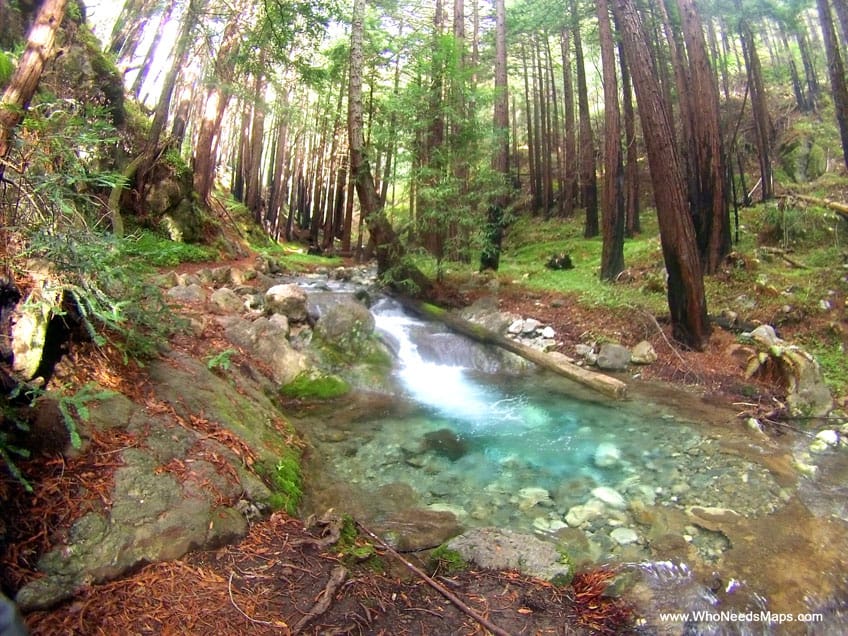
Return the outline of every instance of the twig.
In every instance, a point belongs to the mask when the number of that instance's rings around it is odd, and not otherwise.
[[[292,634],[297,634],[311,621],[325,612],[330,606],[337,591],[347,578],[348,570],[343,566],[339,565],[334,568],[323,591],[321,592],[319,600],[312,607],[292,628]]]
[[[228,592],[230,601],[234,608],[244,617],[252,623],[257,624],[271,626],[282,626],[277,622],[257,620],[250,616],[239,607],[234,598],[232,590],[232,582],[235,572],[231,572],[228,583]]]
[[[493,623],[470,607],[455,595],[420,569],[407,560],[395,550],[374,533],[363,525],[361,522],[357,521],[357,526],[379,544],[385,550],[400,561],[429,585],[452,603],[464,613],[475,620],[495,635],[500,636],[511,636],[511,634]]]
[[[647,311],[641,310],[642,313],[650,319],[668,347],[678,359],[683,367],[690,373],[691,373],[698,379],[701,384],[703,384],[703,379],[697,374],[680,354],[676,347],[670,342],[662,328],[654,316]]]

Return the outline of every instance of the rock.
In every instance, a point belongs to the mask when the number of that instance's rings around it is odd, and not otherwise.
[[[627,505],[626,501],[620,493],[609,487],[602,486],[593,489],[591,492],[592,496],[612,507],[618,509],[625,509]]]
[[[455,515],[450,512],[433,510],[425,508],[410,508],[401,511],[388,514],[384,520],[375,524],[374,529],[386,542],[397,550],[404,552],[435,548],[461,533],[462,529]]]
[[[542,517],[536,517],[533,522],[533,529],[544,534],[555,534],[561,530],[568,528],[568,525],[559,519],[550,519]]]
[[[518,490],[518,506],[521,511],[526,511],[537,505],[548,506],[553,506],[555,503],[551,500],[549,492],[546,489],[538,487],[528,487]]]
[[[837,447],[840,442],[840,434],[838,431],[830,429],[826,429],[817,433],[815,439],[810,446],[810,451],[820,453],[818,452],[823,452],[829,448]]]
[[[210,297],[210,302],[214,311],[225,314],[234,313],[240,313],[244,307],[244,302],[235,292],[228,288],[223,287],[214,291]]]
[[[604,468],[617,465],[621,460],[621,451],[616,445],[610,442],[603,442],[598,445],[595,451],[593,459],[594,464],[598,467]]]
[[[282,328],[279,320],[273,322],[267,318],[261,317],[252,322],[236,317],[227,317],[219,319],[224,328],[225,337],[235,345],[243,348],[270,368],[273,380],[280,385],[287,385],[308,367],[306,356],[293,348],[288,339],[288,332]]]
[[[621,345],[613,343],[605,343],[601,345],[596,364],[600,369],[608,371],[622,371],[626,370],[631,358],[631,353],[627,348]]]
[[[541,333],[542,337],[546,339],[551,339],[555,338],[556,334],[555,330],[551,326],[547,326],[543,328]]]
[[[525,335],[532,334],[538,329],[540,328],[541,324],[538,320],[531,318],[526,318],[523,322],[521,333]]]
[[[647,341],[642,341],[633,347],[631,354],[631,362],[635,364],[646,365],[651,364],[657,360],[658,356],[651,343]]]
[[[187,304],[198,305],[203,304],[206,300],[206,292],[199,283],[192,283],[187,285],[181,285],[173,287],[166,291],[166,296],[171,299],[181,303]]]
[[[423,436],[422,445],[423,452],[432,451],[447,458],[452,461],[456,461],[468,453],[468,445],[456,432],[450,429],[444,428],[434,431],[428,432]]]
[[[509,334],[516,335],[523,333],[524,323],[524,319],[516,319],[508,326],[507,331]]]
[[[574,506],[569,509],[565,519],[569,526],[574,527],[578,527],[591,520],[601,515],[604,511],[604,505],[600,500],[594,499],[583,505]]]
[[[315,334],[324,341],[352,353],[361,352],[364,347],[364,341],[368,340],[374,332],[375,320],[368,308],[355,300],[349,299],[328,308],[321,316],[315,326]]]
[[[559,270],[564,270],[573,269],[574,266],[570,255],[563,253],[559,253],[551,256],[545,265],[548,269]]]
[[[275,285],[266,291],[265,296],[266,310],[270,313],[277,313],[285,315],[291,322],[304,322],[307,318],[307,296],[305,291],[295,284],[283,284],[279,285]]]
[[[510,569],[517,570],[527,575],[550,581],[563,582],[569,581],[573,573],[570,566],[562,562],[562,556],[551,542],[541,540],[533,536],[497,528],[474,528],[449,541],[447,547],[458,552],[466,560],[475,563],[480,567],[492,569]]]
[[[626,545],[638,542],[639,538],[637,532],[631,528],[623,527],[617,527],[609,534],[613,541],[619,545]]]

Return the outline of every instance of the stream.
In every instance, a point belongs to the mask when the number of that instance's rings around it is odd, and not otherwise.
[[[746,429],[734,413],[674,387],[634,386],[626,403],[610,403],[559,377],[533,369],[516,359],[408,315],[395,301],[383,297],[372,306],[377,332],[394,354],[393,391],[360,392],[356,407],[293,421],[311,445],[306,466],[306,513],[335,507],[376,525],[388,515],[407,510],[411,524],[420,510],[451,512],[462,528],[497,527],[534,535],[557,544],[577,567],[612,563],[622,571],[620,591],[637,609],[647,634],[841,634],[848,630],[846,585],[848,466],[843,449],[816,455],[820,468],[814,477],[800,475],[792,459],[809,445],[810,437],[793,432],[771,437]]]

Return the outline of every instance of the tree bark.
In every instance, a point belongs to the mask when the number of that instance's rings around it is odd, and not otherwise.
[[[704,272],[711,275],[717,272],[731,248],[729,203],[726,160],[721,135],[718,90],[712,68],[708,56],[699,14],[693,0],[677,0],[680,11],[689,68],[689,83],[692,144],[692,175],[689,195],[698,246]]]
[[[602,236],[603,241],[600,278],[606,281],[613,281],[624,269],[624,255],[623,251],[625,219],[623,183],[624,171],[621,144],[621,126],[616,69],[615,50],[607,0],[597,0],[597,10],[603,74],[605,124],[605,163],[603,189],[602,220],[603,229]]]
[[[575,50],[575,59],[577,83],[579,121],[579,153],[580,159],[579,182],[581,203],[585,210],[584,237],[589,238],[599,235],[597,180],[595,158],[595,145],[588,100],[588,92],[581,35],[576,0],[571,0],[571,14],[573,22],[572,30]]]
[[[0,181],[5,173],[5,159],[11,147],[14,128],[19,124],[35,93],[45,65],[52,56],[57,31],[60,27],[66,11],[68,0],[45,0],[41,7],[29,32],[26,48],[0,100]]]
[[[636,125],[631,76],[622,47],[619,41],[619,61],[621,68],[623,107],[625,135],[626,161],[624,178],[625,200],[625,235],[632,237],[641,232],[640,211],[639,153],[636,133]]]
[[[845,69],[828,0],[817,0],[817,5],[827,57],[829,74],[836,118],[840,132],[843,154],[843,161],[848,168],[848,84],[846,80]]]
[[[702,271],[696,244],[693,224],[689,214],[681,161],[670,133],[672,126],[657,77],[652,72],[653,66],[648,50],[641,21],[632,0],[614,0],[612,4],[620,30],[623,46],[632,74],[647,151],[660,229],[661,241],[668,278],[668,301],[674,337],[683,344],[698,350],[704,349],[710,332]]]
[[[563,201],[562,214],[566,217],[570,217],[574,214],[575,201],[577,196],[578,155],[574,103],[574,92],[571,69],[570,40],[567,28],[562,28],[560,35],[560,39],[563,69],[563,94],[564,106],[563,113],[565,133],[564,154],[564,187],[561,197]]]
[[[500,176],[499,191],[489,206],[484,237],[484,245],[480,262],[480,271],[488,269],[498,271],[503,231],[503,214],[509,198],[508,194],[510,165],[509,148],[509,127],[506,37],[505,0],[495,0],[496,25],[495,30],[495,67],[494,74],[495,88],[493,117],[494,139],[494,152],[492,160],[492,168]]]

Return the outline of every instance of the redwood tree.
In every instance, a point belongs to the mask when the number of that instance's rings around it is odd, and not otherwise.
[[[662,248],[668,277],[667,296],[674,337],[683,344],[699,350],[703,349],[708,339],[710,331],[700,258],[698,254],[693,223],[688,211],[687,195],[680,155],[671,135],[672,125],[659,81],[654,72],[655,67],[649,53],[641,19],[632,0],[613,0],[612,5],[620,30],[622,44],[632,75],[647,152],[660,230]]]

